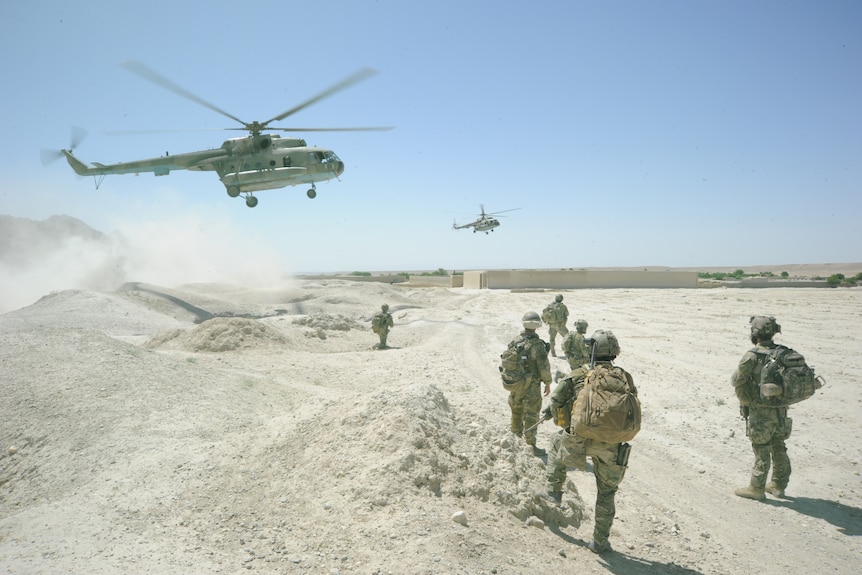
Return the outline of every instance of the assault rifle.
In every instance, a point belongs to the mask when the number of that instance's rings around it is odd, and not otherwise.
[[[550,405],[541,412],[541,416],[538,422],[528,428],[524,432],[524,434],[535,429],[540,425],[553,417],[551,413],[551,409]]]

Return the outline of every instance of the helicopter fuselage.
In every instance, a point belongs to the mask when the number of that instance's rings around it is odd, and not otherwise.
[[[298,138],[282,138],[277,135],[264,134],[264,135],[233,139],[225,141],[221,148],[227,152],[226,157],[197,168],[203,170],[215,170],[231,196],[263,190],[273,189],[301,184],[312,184],[339,177],[344,171],[344,164],[333,151],[323,148],[307,146],[305,140]]]
[[[501,224],[497,219],[493,218],[487,218],[487,217],[476,221],[472,227],[477,231],[488,231],[497,227]]]
[[[462,229],[472,227],[474,232],[480,231],[487,232],[492,230],[500,225],[500,221],[495,218],[484,216],[472,222],[461,225],[454,224],[453,229]]]
[[[77,174],[98,176],[150,172],[157,176],[164,176],[175,170],[215,171],[231,196],[301,184],[312,184],[339,177],[344,171],[344,164],[333,151],[323,148],[307,146],[305,140],[300,138],[283,138],[274,134],[263,134],[226,140],[220,148],[172,155],[168,154],[157,158],[105,165],[98,163],[87,166],[67,150],[62,150],[68,161]]]

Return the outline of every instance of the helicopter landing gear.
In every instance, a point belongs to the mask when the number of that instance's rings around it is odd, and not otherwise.
[[[307,192],[307,194],[308,198],[313,199],[315,198],[317,194],[316,192],[316,188],[314,184],[312,184],[312,186]]]
[[[246,203],[249,208],[254,208],[258,203],[258,198],[250,194],[246,196]]]
[[[238,197],[240,193],[240,189],[239,186],[235,185],[229,185],[227,188],[227,193],[229,197],[234,198]]]

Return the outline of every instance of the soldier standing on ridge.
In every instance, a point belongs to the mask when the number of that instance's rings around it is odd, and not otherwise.
[[[384,303],[381,307],[381,311],[374,315],[372,319],[372,331],[379,335],[379,343],[374,345],[373,349],[387,349],[387,339],[389,331],[394,325],[393,319],[389,311],[389,305]]]
[[[559,294],[555,297],[555,301],[548,305],[543,311],[542,320],[549,325],[550,354],[556,358],[555,345],[555,339],[558,332],[563,336],[568,335],[569,331],[565,325],[569,316],[569,312],[565,304],[562,303],[563,299],[563,295]]]

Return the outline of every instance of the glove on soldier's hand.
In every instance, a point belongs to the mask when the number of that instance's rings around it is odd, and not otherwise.
[[[552,418],[551,407],[549,404],[542,412],[543,420],[549,420]]]

